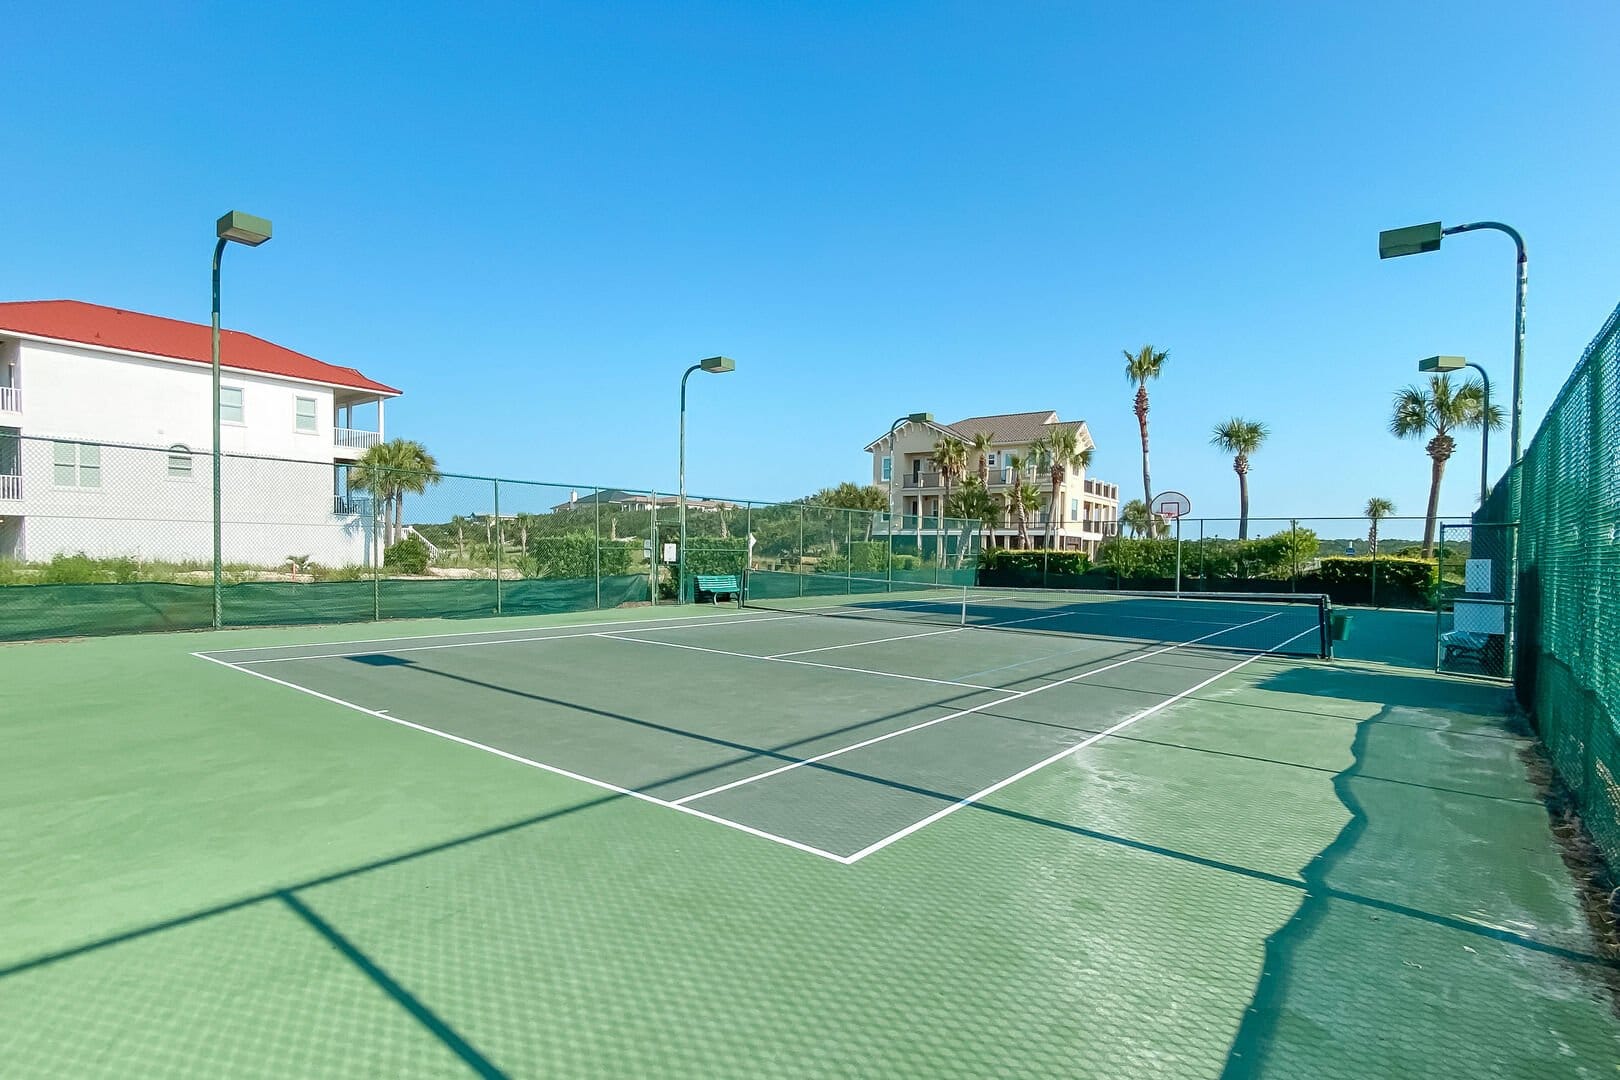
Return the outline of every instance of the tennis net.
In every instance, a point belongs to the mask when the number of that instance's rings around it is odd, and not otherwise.
[[[786,612],[1053,634],[1081,635],[1157,643],[1195,644],[1223,650],[1320,657],[1331,656],[1328,598],[1317,594],[1171,593],[991,587],[773,571],[750,571],[742,595],[744,607]]]

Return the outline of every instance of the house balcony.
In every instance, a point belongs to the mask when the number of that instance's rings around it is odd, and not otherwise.
[[[1011,468],[992,469],[989,473],[989,487],[1000,487],[1011,486],[1016,479],[1029,483],[1049,481],[1049,474],[1040,472],[1032,466],[1027,466],[1022,470],[1015,470]]]
[[[22,497],[22,479],[21,475],[0,474],[0,501],[20,501]]]
[[[22,409],[22,403],[21,388],[14,386],[0,386],[0,413],[20,413]]]
[[[906,490],[937,489],[942,488],[942,475],[936,472],[929,473],[925,472],[913,475],[902,476],[902,487]]]
[[[372,508],[372,501],[370,495],[348,494],[350,495],[339,494],[334,497],[334,514],[341,516],[370,515]]]
[[[381,442],[380,432],[340,427],[335,427],[333,436],[334,450],[337,456],[352,459],[360,457],[365,451]]]
[[[1089,495],[1117,501],[1118,497],[1118,485],[1087,479],[1083,483],[1084,492]]]

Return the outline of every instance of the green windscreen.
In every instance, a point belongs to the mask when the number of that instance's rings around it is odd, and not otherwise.
[[[1620,861],[1620,737],[1615,726],[1620,720],[1620,312],[1618,308],[1591,344],[1555,400],[1517,469],[1498,484],[1476,518],[1476,532],[1491,528],[1484,523],[1517,520],[1514,674],[1519,699],[1529,709],[1558,773],[1579,795],[1586,823],[1611,865]],[[1516,482],[1518,514],[1513,514]]]

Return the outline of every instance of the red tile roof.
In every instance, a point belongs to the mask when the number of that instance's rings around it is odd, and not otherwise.
[[[207,364],[211,362],[210,326],[71,300],[0,302],[0,331],[74,342]],[[329,364],[249,334],[231,330],[221,330],[222,366],[390,395],[400,395],[400,390],[369,379],[356,369]]]

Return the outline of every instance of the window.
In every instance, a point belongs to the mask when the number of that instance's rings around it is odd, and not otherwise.
[[[182,444],[175,444],[170,447],[167,462],[167,473],[170,479],[190,479],[192,475],[193,462],[189,448]]]
[[[244,422],[243,390],[238,387],[221,387],[220,394],[220,418],[222,422],[239,424]]]
[[[987,469],[996,469],[998,462],[998,454],[994,451],[987,451],[986,456]]]
[[[92,444],[59,442],[54,444],[54,463],[53,473],[54,483],[59,487],[100,488],[101,482],[100,446]]]
[[[886,483],[891,480],[892,472],[892,459],[889,455],[881,458],[881,473],[882,481]]]
[[[315,399],[299,397],[295,399],[295,429],[300,432],[313,433],[317,431],[317,422],[316,413],[317,403]]]
[[[1071,498],[1069,512],[1070,520],[1079,520],[1079,502],[1078,498]]]

